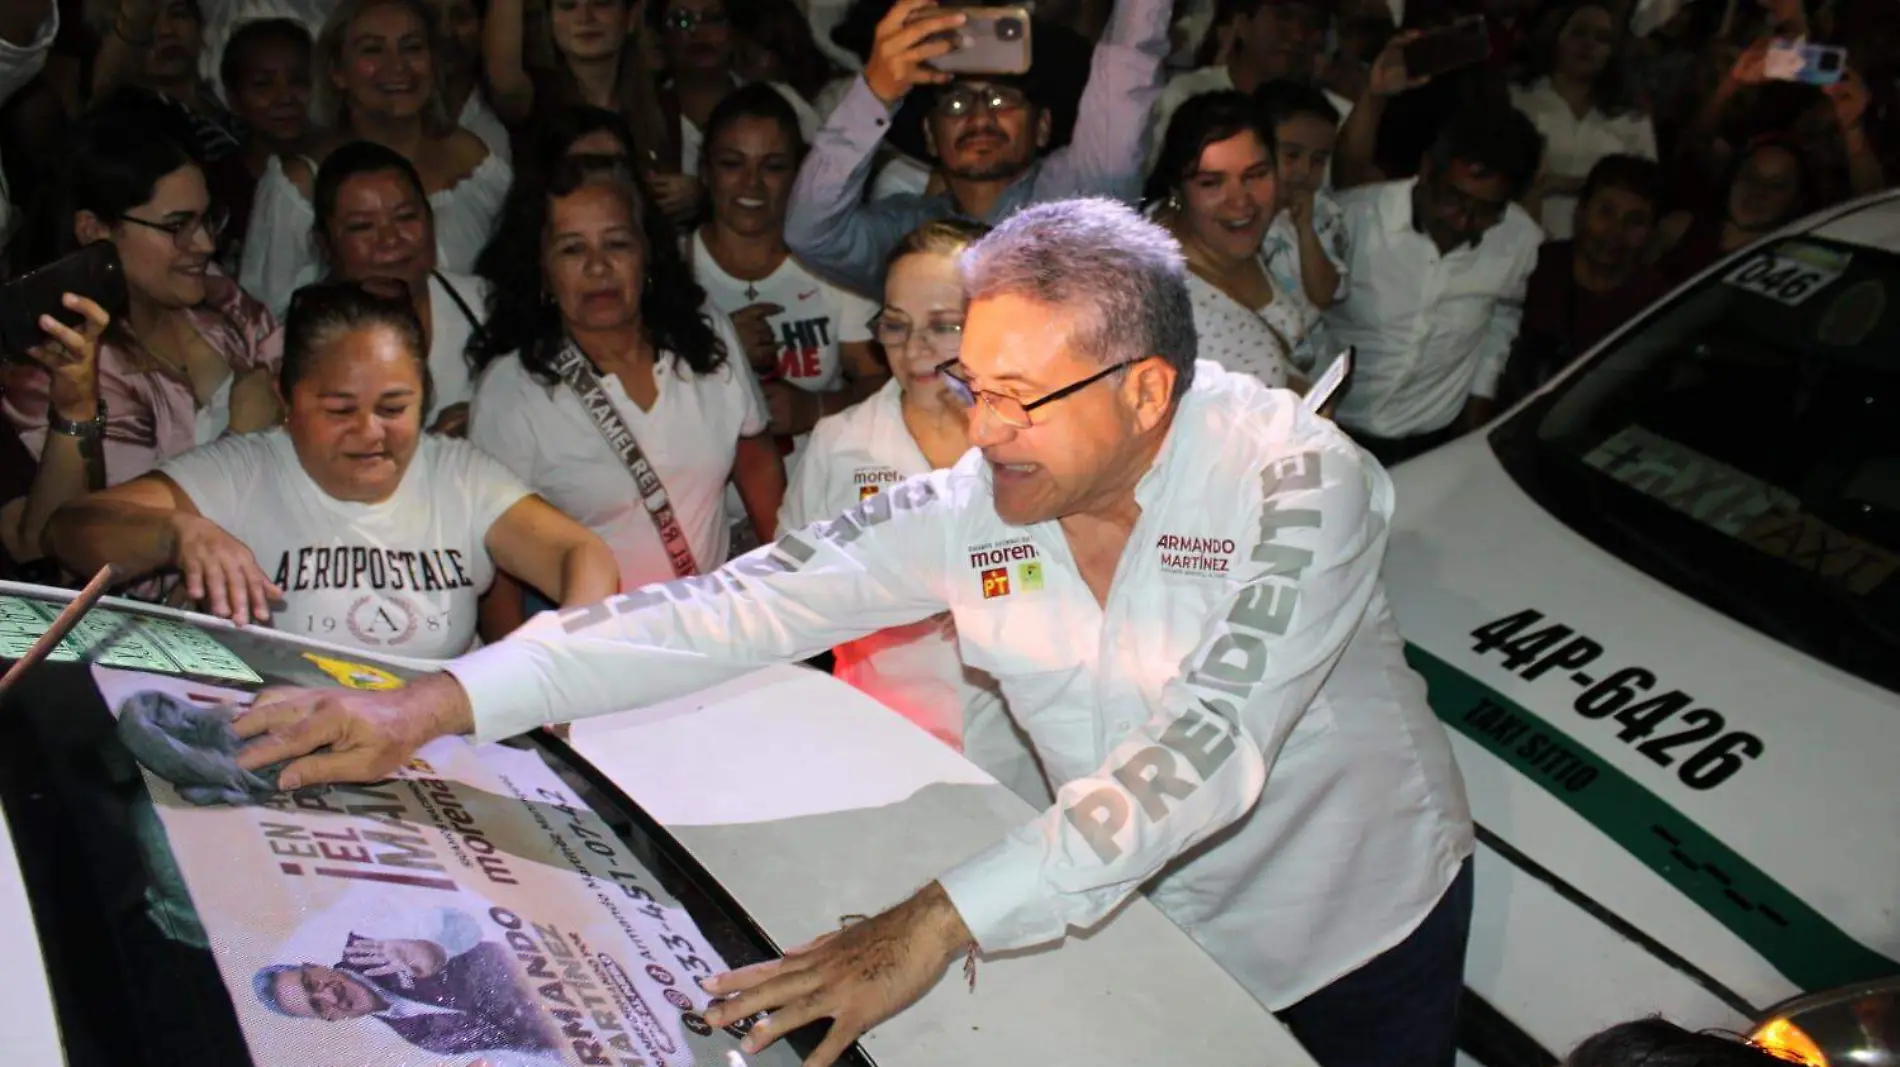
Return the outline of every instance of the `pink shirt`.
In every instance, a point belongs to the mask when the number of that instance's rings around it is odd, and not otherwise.
[[[100,354],[100,395],[108,410],[105,441],[108,484],[121,484],[198,445],[200,406],[189,381],[163,369],[134,369],[151,363],[133,340],[129,345],[103,342]],[[282,331],[265,305],[246,294],[230,278],[215,273],[206,275],[207,300],[185,312],[206,343],[229,363],[234,375],[258,367],[276,370],[282,355]],[[43,445],[48,422],[50,374],[32,363],[15,362],[0,372],[0,407],[36,460]],[[221,419],[209,436],[222,435]]]

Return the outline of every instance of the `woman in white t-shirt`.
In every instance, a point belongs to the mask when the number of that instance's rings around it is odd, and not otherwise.
[[[438,270],[433,210],[412,164],[403,155],[373,142],[353,142],[334,151],[319,169],[313,192],[314,240],[329,266],[331,279],[355,281],[382,279],[401,282],[411,296],[428,348],[432,391],[424,423],[431,432],[464,435],[473,386],[467,348],[480,331],[487,290],[480,278]]]
[[[280,385],[290,412],[284,429],[232,437],[167,461],[156,472],[67,506],[54,515],[50,539],[63,563],[86,574],[109,562],[131,576],[175,568],[194,602],[239,624],[272,619],[280,630],[371,650],[440,659],[464,653],[476,637],[477,600],[501,568],[545,592],[563,606],[599,602],[619,586],[611,554],[593,535],[529,492],[506,468],[465,441],[420,432],[429,383],[420,330],[406,295],[375,291],[356,283],[333,283],[301,289],[289,310]]]
[[[1147,187],[1155,218],[1179,240],[1189,269],[1188,280],[1200,356],[1234,371],[1252,374],[1271,387],[1305,389],[1293,359],[1305,333],[1302,311],[1276,285],[1261,256],[1262,243],[1279,208],[1272,134],[1248,96],[1231,90],[1193,96],[1175,113]]]
[[[696,279],[706,291],[709,307],[731,320],[748,361],[762,383],[773,433],[800,442],[821,417],[844,409],[876,392],[889,376],[872,349],[869,323],[877,309],[873,303],[816,277],[788,251],[782,235],[792,187],[805,147],[792,109],[770,88],[755,84],[736,91],[719,104],[708,121],[701,174],[709,192],[709,218],[693,235],[689,256]],[[797,447],[786,465],[795,471]]]
[[[256,189],[240,277],[243,287],[274,310],[282,310],[297,287],[317,278],[321,270],[312,241],[314,180],[323,155],[354,140],[372,140],[402,151],[414,165],[432,205],[440,266],[455,272],[468,272],[487,239],[513,177],[510,166],[448,114],[437,76],[438,39],[433,10],[422,0],[342,0],[326,23],[317,43],[315,80],[319,115],[326,129],[314,158],[271,159]]]
[[[620,159],[582,156],[557,166],[546,189],[517,188],[484,264],[493,268],[487,335],[474,349],[483,368],[471,414],[470,439],[502,461],[543,497],[603,537],[619,562],[623,589],[712,570],[725,562],[729,546],[724,487],[734,481],[760,540],[772,539],[785,484],[783,466],[768,435],[763,401],[728,324],[703,314],[704,294],[692,280],[664,217],[647,201],[631,169]],[[512,620],[496,596],[490,633],[504,632]]]
[[[956,258],[988,229],[979,223],[950,219],[925,224],[901,241],[890,257],[876,329],[894,376],[866,402],[821,420],[812,434],[805,459],[794,475],[780,514],[780,525],[789,529],[832,518],[909,478],[950,466],[967,451],[967,409],[948,396],[936,367],[959,355],[964,308]],[[910,625],[888,629],[837,648],[835,674],[938,737],[1039,808],[1050,804],[1050,790],[1025,738],[1015,726],[992,678],[960,662],[952,619],[947,613]]]

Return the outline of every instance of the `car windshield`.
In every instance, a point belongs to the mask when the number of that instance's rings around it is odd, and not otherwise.
[[[50,660],[27,672],[0,704],[7,740],[0,748],[0,802],[12,834],[69,1064],[91,1067],[380,1063],[530,1065],[796,1064],[824,1035],[812,1026],[757,1056],[740,1057],[737,1033],[704,1025],[704,994],[688,995],[686,977],[774,958],[775,946],[667,832],[559,741],[544,733],[479,749],[452,738],[433,768],[418,756],[396,782],[283,796],[264,806],[191,808],[166,784],[150,785],[118,738],[111,710],[129,693],[155,688],[193,700],[251,694],[269,685],[382,687],[409,682],[421,672],[391,661],[112,601],[90,613]],[[16,659],[59,611],[62,594],[0,583],[0,668]],[[869,1064],[854,1046],[844,1063]]]
[[[1628,562],[1751,627],[1888,689],[1900,691],[1900,366],[1900,256],[1816,239],[1796,237],[1753,252],[1671,301],[1493,433],[1492,443],[1512,477],[1557,517]]]

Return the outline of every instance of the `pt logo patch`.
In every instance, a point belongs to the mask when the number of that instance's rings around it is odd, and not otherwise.
[[[1011,590],[1009,571],[1005,566],[981,571],[983,598],[988,599],[1009,595]],[[1040,572],[1038,568],[1038,579],[1040,579]]]
[[[858,488],[859,498],[861,501],[877,495],[880,490],[878,486],[874,485],[860,485]]]

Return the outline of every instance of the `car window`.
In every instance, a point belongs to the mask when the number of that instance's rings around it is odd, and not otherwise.
[[[1900,256],[1805,238],[1782,241],[1741,260],[1672,301],[1495,432],[1492,443],[1515,480],[1559,518],[1612,552],[1691,596],[1763,632],[1889,689],[1900,688],[1900,355]]]
[[[198,910],[212,900],[268,902],[251,887],[222,882],[228,864],[189,861],[207,850],[169,839],[140,772],[117,738],[101,684],[126,670],[180,692],[260,689],[270,684],[392,686],[420,673],[397,662],[115,606],[95,610],[69,640],[0,701],[0,801],[13,836],[70,1064],[118,1067],[188,1063],[217,1067],[257,1064],[244,1037],[232,990],[252,996],[253,974],[222,975],[206,931],[217,924]],[[501,939],[472,928],[467,908],[449,907],[363,918],[364,937],[409,947],[378,950],[411,970],[397,977],[410,992],[386,1020],[319,1021],[350,1012],[353,984],[333,956],[285,962],[305,968],[292,995],[308,1003],[313,1019],[284,1023],[309,1028],[311,1055],[298,1062],[318,1067],[349,1026],[388,1027],[420,1048],[457,1050],[480,1041],[444,1031],[441,1006],[465,1001],[451,957],[470,975],[492,973],[531,950],[555,957],[544,980],[545,958],[518,964],[541,999],[507,999],[508,1011],[549,1000],[549,979],[580,989],[586,976],[547,950],[561,943],[546,925],[528,926]],[[776,949],[751,920],[660,826],[557,740],[536,733],[490,765],[513,766],[521,783],[534,756],[584,797],[624,846],[605,865],[619,870],[610,889],[644,883],[643,899],[682,908],[691,922],[661,933],[646,970],[673,968],[674,958],[702,943],[732,968],[772,958]],[[727,1062],[739,1035],[711,1030],[695,1015],[680,1015],[691,1047],[660,1057],[611,1055],[600,1005],[590,1002],[555,1020],[562,1037],[591,1033],[588,1043],[520,1061],[542,1064],[593,1062]],[[320,854],[300,843],[280,855],[318,875],[419,884],[431,878],[399,837],[377,862],[396,861],[396,869],[361,867],[363,849],[335,833]],[[0,588],[0,666],[16,657],[58,612],[58,601],[21,588]],[[472,827],[499,825],[491,797],[488,817],[458,818],[445,801],[437,807],[458,846],[487,857]],[[811,1028],[745,1062],[764,1067],[796,1064],[823,1036]],[[350,940],[311,948],[351,958],[359,915],[341,915]],[[667,1003],[625,997],[626,982],[612,1002],[665,1013]],[[391,918],[414,922],[415,932],[369,932],[370,918],[393,930]],[[247,869],[233,851],[228,868],[259,873],[254,854]],[[563,810],[537,802],[536,815],[559,818]],[[336,797],[325,794],[296,800],[299,809]],[[536,884],[516,869],[505,884]],[[642,929],[639,917],[615,910],[622,922]],[[609,855],[605,844],[586,844],[595,858]],[[666,990],[679,1015],[692,1007]],[[594,945],[590,958],[606,963],[605,946]],[[459,1064],[486,1058],[469,1055],[442,1059]],[[845,1063],[867,1063],[854,1047]],[[502,860],[524,862],[504,848]]]

